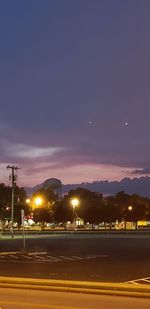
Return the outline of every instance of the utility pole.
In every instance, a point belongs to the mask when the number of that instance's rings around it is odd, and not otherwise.
[[[8,164],[7,169],[11,169],[11,173],[10,177],[12,189],[12,199],[11,214],[11,235],[13,239],[14,237],[13,225],[14,219],[14,194],[15,182],[17,179],[17,175],[16,177],[15,170],[16,172],[19,168],[16,166],[9,166]]]

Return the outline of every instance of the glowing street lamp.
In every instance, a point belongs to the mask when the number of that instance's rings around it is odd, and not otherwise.
[[[71,203],[73,208],[76,208],[79,204],[79,200],[77,198],[73,198],[72,200],[71,198]]]
[[[128,206],[128,210],[131,211],[133,210],[133,207],[132,206]]]
[[[79,204],[80,203],[78,199],[76,198],[72,198],[71,200],[71,204],[73,208],[73,219],[77,218],[78,217],[76,212],[76,208]]]
[[[39,206],[43,203],[43,199],[40,197],[36,197],[34,201],[35,206]]]
[[[27,205],[28,204],[30,204],[30,199],[28,197],[26,200]]]

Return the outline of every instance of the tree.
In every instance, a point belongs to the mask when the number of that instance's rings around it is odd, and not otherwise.
[[[58,198],[57,194],[52,190],[51,186],[47,187],[49,188],[42,187],[44,188],[41,188],[34,193],[31,198],[33,210],[33,220],[36,222],[54,222],[54,210],[55,204]],[[41,197],[41,205],[40,205],[36,207],[35,203],[35,199],[38,197]]]
[[[140,220],[147,220],[145,219],[149,218],[150,210],[150,200],[148,198],[140,197],[139,195],[135,194],[134,194],[130,196],[130,202],[129,200],[131,207],[132,205],[132,211],[128,211],[128,208],[127,211],[127,218],[128,220],[136,222]]]
[[[69,196],[64,196],[64,198],[60,201],[56,202],[54,210],[54,221],[57,223],[64,223],[68,221],[72,221],[73,220],[73,216],[72,207],[70,205],[70,201],[68,197]]]
[[[0,186],[0,216],[1,220],[5,220],[6,219],[11,220],[11,214],[12,196],[12,188],[9,186],[4,185],[6,184],[1,183]],[[18,222],[20,222],[21,218],[21,209],[25,209],[25,213],[28,213],[29,211],[28,207],[26,204],[26,200],[27,196],[25,191],[24,188],[16,186],[15,185],[14,192],[14,220]]]
[[[102,218],[104,222],[108,222],[110,223],[121,219],[121,210],[120,203],[119,205],[117,201],[116,203],[116,198],[112,196],[111,196],[104,198],[104,204],[102,210]]]
[[[57,205],[55,211],[55,219],[58,223],[59,222],[73,221],[73,210],[71,204],[71,199],[75,197],[80,200],[79,201],[79,206],[77,209],[77,216],[81,218],[86,222],[92,223],[99,223],[101,220],[101,212],[100,210],[103,203],[103,198],[101,194],[94,192],[92,192],[86,189],[82,188],[78,188],[74,190],[72,190],[65,196],[61,202],[57,203]]]

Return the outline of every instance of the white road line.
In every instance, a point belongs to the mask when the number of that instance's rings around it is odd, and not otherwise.
[[[18,259],[18,256],[13,255],[9,255],[9,257],[11,257],[15,259]]]
[[[145,278],[141,278],[144,279],[150,279],[150,277],[143,277]],[[140,279],[135,279],[138,280],[142,280]]]
[[[40,255],[35,255],[34,257],[42,260],[46,260],[46,258],[44,257],[38,256]]]
[[[27,259],[30,259],[31,261],[32,257],[33,256],[23,255],[19,256]]]
[[[47,255],[47,257],[53,260],[59,261],[62,260],[57,257],[55,257]]]
[[[127,283],[132,283],[136,285],[138,284],[138,283],[134,281],[130,281]]]
[[[63,256],[58,256],[61,258],[68,260],[74,260],[74,258]]]
[[[129,283],[135,283],[136,285],[136,282],[143,280],[145,280],[150,279],[150,277],[146,277],[144,278],[140,278],[133,280],[123,282],[128,284]],[[137,282],[137,284],[138,284],[138,283]]]
[[[137,280],[133,280],[124,282],[126,284],[132,283],[137,284],[136,281]]]
[[[47,252],[31,252],[27,254],[32,256],[33,255],[40,255],[38,254],[43,255],[47,254]]]
[[[142,281],[150,283],[150,280],[144,279],[139,280]]]

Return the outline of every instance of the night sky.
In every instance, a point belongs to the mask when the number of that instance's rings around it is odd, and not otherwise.
[[[0,133],[0,182],[8,182],[7,164],[14,164],[21,168],[19,172],[19,185],[35,185],[42,182],[48,178],[55,177],[61,179],[63,183],[75,183],[98,180],[119,180],[126,176],[131,178],[150,174],[150,0],[144,0],[0,0]]]

